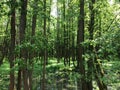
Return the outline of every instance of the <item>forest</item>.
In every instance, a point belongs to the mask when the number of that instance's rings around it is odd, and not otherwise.
[[[0,0],[0,90],[120,90],[120,0]]]

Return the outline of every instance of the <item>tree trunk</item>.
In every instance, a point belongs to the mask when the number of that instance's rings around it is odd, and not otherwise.
[[[16,30],[15,27],[15,8],[14,3],[15,5],[15,0],[12,0],[11,9],[11,30],[10,31],[11,35],[11,39],[10,52],[10,59],[9,57],[10,61],[10,67],[11,71],[10,72],[10,85],[9,90],[14,90],[15,81],[14,70],[11,69],[14,67],[14,63],[15,57],[14,55],[15,43]]]
[[[20,23],[20,44],[24,44],[23,43],[25,39],[25,34],[26,22],[27,8],[27,0],[21,0],[21,10]],[[29,90],[28,79],[28,74],[27,65],[26,52],[24,48],[21,48],[20,53],[20,58],[22,59],[25,66],[23,67],[22,68],[23,82],[24,86],[24,90]],[[20,80],[21,80],[21,79],[20,78]]]
[[[31,44],[34,44],[34,40],[33,37],[35,36],[36,24],[37,17],[37,13],[38,9],[37,11],[38,7],[38,0],[34,0],[33,14],[32,19],[32,31],[31,35],[32,37]],[[29,69],[31,70],[28,70],[29,75],[28,73],[29,86],[29,89],[32,90],[33,86],[32,85],[32,78],[33,66],[33,60],[32,59],[34,58],[35,54],[34,50],[33,52],[30,52],[29,59],[30,57],[29,62],[31,68],[32,66],[32,68]]]
[[[59,64],[60,60],[60,23],[59,19],[60,19],[59,12],[59,8],[58,4],[59,6],[58,2],[59,4],[58,0],[57,1],[57,23],[56,27],[57,31],[57,35],[56,40],[57,40],[56,45],[56,51],[57,61]]]
[[[94,61],[93,63],[93,58],[91,53],[93,53],[93,45],[89,44],[89,49],[88,47],[90,54],[89,52],[90,56],[88,63],[87,61],[88,65],[88,69],[87,76],[88,80],[87,85],[89,90],[93,90],[92,80],[93,74],[93,65]],[[91,0],[91,2],[89,4],[90,15],[89,28],[88,27],[89,31],[89,39],[90,41],[93,40],[93,36],[94,26],[94,19],[95,13],[93,9],[93,4],[95,4],[95,0]]]
[[[77,66],[79,69],[81,77],[80,82],[82,82],[78,84],[81,84],[81,89],[83,90],[87,90],[85,76],[85,71],[84,60],[82,56],[84,53],[84,48],[81,44],[84,40],[84,0],[79,0],[80,6],[79,5],[80,13],[78,19],[78,25],[77,40],[77,63],[78,65]]]
[[[21,90],[21,82],[22,84],[21,80],[22,82],[21,77],[21,68],[19,68],[18,73],[18,77],[17,82],[18,80],[17,85],[17,90]],[[19,63],[18,66],[20,66]]]
[[[46,77],[45,79],[46,71],[46,67],[47,53],[47,49],[46,46],[47,42],[46,38],[47,40],[46,35],[46,0],[44,0],[44,8],[43,6],[44,12],[44,28],[43,26],[44,32],[44,46],[45,44],[44,51],[44,57],[43,68],[43,72],[42,85],[42,90],[46,90],[46,79],[45,81]]]
[[[67,62],[66,64],[67,58],[66,60],[67,55],[66,57],[67,54],[66,45],[66,39],[67,41],[66,36],[67,36],[66,33],[66,23],[65,25],[66,19],[66,6],[65,5],[66,1],[64,0],[63,1],[63,28],[64,32],[63,30],[64,35],[64,39],[63,50],[64,64],[66,67]]]
[[[101,62],[98,61],[97,50],[99,47],[96,46],[94,51],[95,55],[95,59],[94,64],[95,62],[94,66],[95,72],[94,70],[95,76],[95,78],[97,82],[99,89],[100,90],[107,90],[107,88],[106,84],[100,79],[103,78],[104,74],[104,71],[101,66]]]

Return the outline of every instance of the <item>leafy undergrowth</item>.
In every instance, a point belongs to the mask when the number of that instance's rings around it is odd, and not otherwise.
[[[120,90],[120,61],[110,61],[105,63],[104,63],[103,67],[105,72],[105,78],[104,76],[103,80],[108,86],[108,90]]]
[[[46,80],[47,87],[46,85],[47,90],[65,90],[63,89],[68,90],[77,90],[77,80],[79,80],[80,75],[78,75],[80,74],[73,71],[73,66],[66,66],[66,68],[63,64],[63,62],[59,63],[57,63],[55,59],[49,61],[49,65],[46,68],[47,71]],[[108,88],[108,90],[120,90],[120,71],[119,66],[120,68],[120,62],[118,61],[108,61],[103,63],[103,67],[105,71],[105,76],[102,78],[100,79],[103,80],[105,82]],[[37,79],[36,82],[36,87],[39,87],[40,88],[42,81],[42,74],[41,75],[42,71],[42,67],[41,70],[39,70],[40,73],[39,73],[39,77],[40,78],[35,78]],[[97,87],[96,81],[93,81],[93,84],[94,90],[99,90],[98,85]],[[39,69],[40,69],[40,68],[37,68],[41,66],[40,65],[35,68]],[[34,73],[36,72],[37,73],[35,70]]]
[[[8,90],[9,84],[9,71],[10,71],[9,67],[9,63],[8,62],[4,62],[0,67],[0,90]]]
[[[59,63],[57,63],[57,60],[53,58],[49,60],[49,63],[46,68],[46,87],[47,89],[45,90],[77,90],[77,81],[78,81],[80,77],[79,73],[78,73],[74,71],[73,70],[73,66],[71,65],[70,67],[68,66],[65,67],[63,63],[63,61],[62,61]],[[105,77],[101,79],[107,84],[108,87],[108,90],[120,90],[120,62],[118,61],[110,61],[108,62],[108,61],[103,63],[103,67],[105,71]],[[7,61],[3,63],[0,67],[0,90],[7,90],[9,86],[9,71],[10,71],[9,67],[9,63]],[[41,87],[42,79],[42,66],[41,61],[36,61],[38,62],[34,62],[33,75],[33,87],[34,89],[32,90],[37,90]],[[97,86],[96,81],[93,82],[94,86],[94,90],[99,90]],[[17,72],[16,73],[17,75]],[[17,76],[16,77],[17,79]]]

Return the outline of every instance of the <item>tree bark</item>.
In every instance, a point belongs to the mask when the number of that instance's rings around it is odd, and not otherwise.
[[[92,52],[93,54],[93,45],[89,44],[89,48],[88,49],[90,53],[89,52],[90,57],[88,63],[87,61],[88,65],[87,77],[88,79],[87,86],[89,90],[93,90],[92,80],[93,74],[93,65],[94,61],[93,63],[93,58],[91,54]],[[88,27],[89,35],[89,40],[92,41],[93,39],[94,23],[94,19],[95,13],[93,9],[93,4],[95,4],[95,0],[91,0],[89,4],[90,15],[89,28]]]
[[[80,6],[79,4],[80,13],[78,19],[78,24],[77,39],[77,63],[78,65],[77,66],[79,69],[81,77],[80,82],[82,82],[78,84],[81,84],[81,89],[83,90],[87,90],[87,87],[85,77],[85,73],[84,58],[82,56],[84,53],[84,48],[81,43],[84,41],[84,0],[79,0]]]
[[[32,37],[31,44],[34,44],[35,43],[33,37],[35,36],[36,26],[37,17],[37,13],[38,9],[37,11],[38,5],[38,0],[34,0],[33,14],[32,19],[32,31],[31,35]],[[31,67],[29,71],[28,69],[28,74],[29,72],[28,76],[29,80],[28,78],[29,82],[29,89],[32,90],[33,86],[32,85],[32,79],[33,65],[33,60],[32,59],[34,58],[35,54],[34,50],[33,52],[30,52],[30,54],[29,59],[30,57],[29,61],[30,67]]]
[[[57,31],[57,35],[56,40],[57,38],[56,47],[56,51],[57,61],[59,64],[60,60],[60,23],[59,19],[60,19],[59,12],[59,8],[58,4],[59,6],[58,2],[59,4],[58,0],[57,1],[57,23],[56,27]]]
[[[18,80],[17,85],[17,90],[21,90],[21,82],[22,84],[21,80],[22,82],[21,77],[21,69],[20,67],[18,71],[18,75],[17,82]],[[20,66],[19,63],[18,66]]]
[[[25,39],[26,20],[27,20],[26,15],[27,15],[27,0],[21,0],[21,16],[20,16],[20,44],[23,44],[24,41]],[[23,84],[24,84],[24,90],[29,90],[29,85],[28,85],[28,70],[27,70],[27,59],[26,59],[26,52],[24,48],[21,48],[21,50],[20,50],[20,58],[22,59],[25,66],[24,67],[22,67],[21,71],[22,70],[22,75],[23,75]],[[21,79],[20,80],[21,80]],[[21,81],[20,81],[21,82]]]
[[[11,3],[11,30],[10,31],[11,35],[11,39],[10,52],[10,59],[9,57],[10,61],[10,67],[11,71],[10,72],[10,85],[9,90],[14,90],[15,81],[14,70],[12,69],[14,66],[15,54],[14,56],[15,42],[16,31],[15,26],[15,5],[14,7],[15,3],[15,0],[12,0]]]
[[[99,47],[96,46],[94,51],[95,55],[95,59],[94,64],[95,62],[94,67],[95,79],[96,79],[99,89],[100,90],[107,90],[107,85],[100,79],[103,78],[104,75],[104,71],[101,66],[101,62],[98,61],[97,50]]]
[[[66,67],[67,63],[67,57],[66,59],[67,55],[67,52],[66,47],[67,49],[66,45],[67,41],[66,36],[67,38],[66,32],[67,34],[66,29],[66,6],[65,5],[66,1],[64,0],[63,1],[63,28],[64,32],[63,30],[64,35],[64,39],[63,50],[64,64]]]
[[[47,42],[46,38],[47,40],[46,35],[46,0],[43,1],[44,5],[43,10],[44,8],[43,12],[44,10],[44,27],[43,25],[44,33],[44,46],[45,44],[44,51],[44,57],[43,68],[43,72],[42,85],[42,90],[46,90],[46,79],[45,81],[46,77],[45,79],[46,71],[46,67],[47,53],[47,47],[46,46]]]

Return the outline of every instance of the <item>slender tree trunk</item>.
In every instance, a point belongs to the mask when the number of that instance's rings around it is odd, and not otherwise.
[[[104,70],[102,69],[101,62],[98,61],[98,58],[96,50],[97,52],[97,48],[98,48],[100,47],[95,47],[94,54],[95,52],[95,59],[94,64],[95,62],[94,67],[95,71],[94,69],[95,77],[95,78],[97,82],[99,89],[100,90],[107,90],[107,87],[106,84],[100,79],[103,78],[104,74]]]
[[[79,0],[80,6],[79,5],[80,11],[80,12],[78,20],[78,25],[77,40],[77,59],[78,65],[77,65],[80,71],[80,75],[82,76],[80,80],[81,83],[78,84],[81,84],[81,89],[83,90],[87,90],[87,87],[85,77],[85,73],[84,58],[82,56],[84,53],[84,48],[81,44],[84,40],[84,0]]]
[[[57,1],[57,26],[56,24],[57,28],[56,26],[57,32],[57,39],[56,48],[57,60],[58,64],[60,61],[60,54],[61,56],[60,51],[60,23],[59,18],[60,20],[59,12],[59,8],[58,4],[59,6],[58,2],[59,4],[58,0]]]
[[[22,84],[21,80],[22,82],[21,77],[21,68],[19,68],[18,73],[18,77],[17,82],[18,80],[17,85],[17,90],[21,90],[21,82]],[[20,66],[19,63],[18,66]]]
[[[44,49],[44,56],[43,69],[43,75],[42,86],[42,90],[46,90],[46,79],[45,81],[46,77],[45,79],[46,71],[46,66],[47,54],[47,50],[46,45]],[[45,45],[48,44],[45,42],[47,42],[46,37],[46,0],[44,0],[44,9],[43,7],[44,11],[44,28],[43,26],[44,32],[44,40],[45,38],[44,42]]]
[[[94,64],[92,54],[90,54],[93,53],[93,47],[90,43],[88,50],[89,48],[89,52],[92,52],[90,53],[89,54],[91,55],[88,62],[88,69],[87,76],[88,80],[87,85],[89,90],[93,90],[92,80],[93,74],[93,62]],[[91,0],[91,2],[89,4],[90,16],[89,29],[89,39],[90,41],[93,40],[93,36],[94,26],[94,16],[95,16],[93,8],[93,4],[95,4],[95,0]]]
[[[76,59],[76,53],[75,44],[75,40],[74,27],[74,18],[72,16],[71,20],[71,24],[72,34],[72,49],[71,54],[72,52],[72,59],[74,67],[76,67],[75,63]],[[73,14],[74,9],[73,11],[73,6],[71,9],[71,10]]]
[[[23,44],[24,41],[25,39],[25,28],[26,28],[26,15],[27,15],[27,0],[21,0],[21,16],[20,16],[20,44]],[[27,59],[26,59],[26,52],[25,49],[22,48],[22,49],[20,50],[20,57],[23,60],[25,67],[22,67],[23,83],[24,84],[24,90],[29,90],[29,85],[28,85],[28,71],[27,71]],[[21,80],[21,79],[20,80]],[[20,82],[21,82],[21,81]]]
[[[64,41],[63,50],[64,60],[64,64],[66,67],[66,55],[67,53],[66,50],[67,52],[66,47],[66,23],[65,25],[66,19],[66,9],[65,2],[67,1],[63,0],[63,24],[64,36]]]
[[[12,0],[11,11],[11,32],[10,30],[11,35],[11,39],[10,52],[10,69],[12,69],[14,66],[14,62],[15,58],[14,54],[15,44],[15,38],[16,34],[15,23],[15,8],[14,3],[15,5],[15,0]],[[11,70],[10,72],[10,85],[9,90],[14,90],[15,81],[14,70]]]
[[[38,1],[39,0],[34,0],[33,14],[32,19],[32,31],[31,36],[34,37],[35,35],[36,25],[37,15]],[[32,59],[34,58],[35,54],[34,50],[32,53],[31,51],[29,58],[30,56],[29,63],[32,68],[29,70],[28,71],[29,75],[28,73],[29,83],[29,89],[32,90],[33,86],[32,85],[32,79],[33,65],[33,60]],[[34,44],[34,39],[32,37],[31,44]]]
[[[32,36],[36,35],[35,34],[36,25],[37,15],[38,9],[37,11],[38,5],[38,0],[34,0],[33,15],[32,20]]]
[[[68,24],[68,53],[67,51],[68,55],[68,61],[69,67],[71,63],[71,59],[72,55],[71,57],[72,53],[71,51],[72,47],[72,34],[73,30],[71,29],[72,27],[72,19],[70,15],[69,17],[70,13],[72,13],[72,7],[70,3],[71,3],[71,0],[68,0],[68,17],[69,15],[67,22]],[[74,53],[74,50],[73,51]]]
[[[49,1],[50,5],[48,13],[49,18],[48,19],[48,32],[50,35],[50,30],[51,18],[51,14],[50,16],[51,12],[51,8],[52,0]]]

